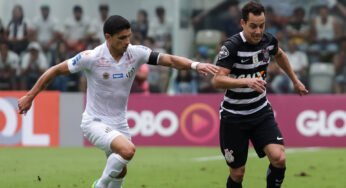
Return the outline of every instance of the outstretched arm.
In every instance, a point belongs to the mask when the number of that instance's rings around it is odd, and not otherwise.
[[[300,95],[305,95],[309,92],[308,91],[305,87],[300,81],[297,77],[290,65],[286,54],[285,54],[281,48],[279,48],[278,52],[275,56],[275,59],[278,64],[285,72],[291,80],[293,82],[295,89],[298,93]]]
[[[34,99],[41,91],[45,89],[48,85],[56,76],[65,74],[69,74],[70,72],[66,61],[63,62],[52,67],[45,71],[37,81],[31,90],[25,95],[18,100],[18,106],[20,115],[21,114],[25,114],[30,108]]]
[[[161,65],[178,69],[195,69],[200,73],[207,75],[208,73],[213,75],[217,73],[219,69],[218,67],[212,64],[207,63],[203,63],[195,62],[187,58],[173,55],[167,54],[160,54],[158,64]]]

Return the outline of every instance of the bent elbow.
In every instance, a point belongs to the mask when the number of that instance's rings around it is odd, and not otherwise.
[[[212,84],[214,88],[219,89],[223,89],[219,81],[215,76],[211,81]]]

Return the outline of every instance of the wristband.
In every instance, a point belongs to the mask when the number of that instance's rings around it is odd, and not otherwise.
[[[197,69],[197,65],[201,62],[195,62],[191,63],[191,69],[197,70],[195,69]]]

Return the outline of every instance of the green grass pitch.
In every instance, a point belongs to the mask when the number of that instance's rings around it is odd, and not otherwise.
[[[98,178],[102,172],[105,162],[105,156],[100,150],[93,148],[0,148],[0,188],[89,188],[94,180]],[[128,167],[128,174],[125,182],[123,188],[225,188],[225,184],[228,172],[228,170],[218,148],[192,147],[138,147],[136,154]],[[346,188],[346,149],[287,149],[287,168],[285,181],[282,187],[287,188]],[[268,164],[267,159],[258,159],[255,155],[253,150],[250,150],[243,187],[248,188],[264,188],[266,169]]]

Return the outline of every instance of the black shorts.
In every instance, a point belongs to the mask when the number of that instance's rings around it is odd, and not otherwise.
[[[249,141],[250,139],[258,156],[261,158],[265,156],[264,149],[265,146],[272,143],[284,145],[283,138],[281,133],[275,120],[274,115],[272,109],[269,104],[268,106],[256,113],[242,118],[237,118],[224,112],[221,113],[220,128],[220,147],[222,152],[225,157],[227,164],[232,168],[237,168],[242,166],[246,164],[248,153]]]

